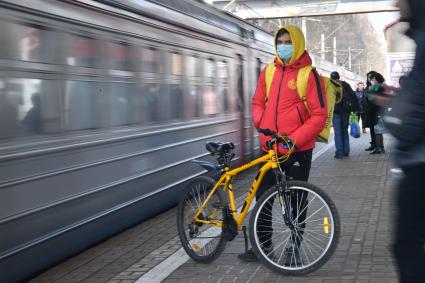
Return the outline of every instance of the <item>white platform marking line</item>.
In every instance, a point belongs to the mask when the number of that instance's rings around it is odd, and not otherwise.
[[[166,279],[170,274],[176,270],[190,259],[189,257],[183,248],[180,249],[163,261],[150,270],[138,279],[135,283],[159,283]],[[324,153],[335,144],[332,141],[319,151],[313,155],[312,162]],[[211,235],[216,228],[209,228],[201,234],[202,236],[207,235]],[[255,201],[254,200],[249,210],[250,211],[253,209]],[[203,244],[205,245],[213,239],[207,241]],[[240,211],[242,206],[237,209]]]
[[[319,157],[330,148],[334,146],[334,141],[331,142],[325,146],[320,150],[317,153],[313,154],[312,161],[316,160]]]

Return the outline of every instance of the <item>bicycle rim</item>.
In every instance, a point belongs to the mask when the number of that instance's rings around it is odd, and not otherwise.
[[[339,237],[339,219],[335,207],[330,199],[319,189],[309,184],[304,185],[290,185],[290,193],[285,201],[289,211],[289,216],[293,229],[285,224],[281,205],[277,198],[278,193],[276,188],[263,197],[255,211],[252,225],[253,235],[257,253],[268,266],[283,273],[298,274],[304,274],[313,271],[326,262],[333,252]]]
[[[208,178],[203,178],[194,181],[188,185],[179,204],[178,222],[179,230],[179,234],[183,247],[191,258],[197,261],[206,262],[213,260],[219,255],[224,248],[225,242],[222,236],[222,228],[210,225],[195,222],[194,217],[204,201],[208,196],[213,185],[212,181]],[[199,218],[206,220],[218,220],[222,221],[223,217],[222,209],[218,207],[223,206],[223,200],[216,191],[205,208]]]

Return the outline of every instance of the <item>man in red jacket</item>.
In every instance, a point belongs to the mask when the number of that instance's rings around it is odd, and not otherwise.
[[[307,82],[306,100],[309,112],[306,107],[304,101],[300,99],[297,90],[297,76],[300,69],[313,63],[305,47],[305,40],[302,32],[297,26],[284,26],[275,33],[275,48],[276,56],[274,61],[275,69],[268,94],[266,83],[267,67],[263,69],[260,75],[256,91],[252,101],[253,122],[256,128],[269,129],[289,137],[295,145],[295,151],[283,167],[288,177],[297,180],[308,181],[312,158],[312,152],[315,145],[315,139],[325,126],[327,115],[327,104],[324,85],[319,75],[317,83],[314,75],[311,71]],[[268,171],[265,176],[257,192],[257,201],[265,191],[275,185],[275,181],[272,171]],[[260,242],[264,243],[264,249],[272,252],[271,233],[259,233]],[[238,256],[242,261],[253,261],[257,259],[251,250]],[[260,133],[262,150],[267,151],[265,144],[270,138]],[[299,222],[303,222],[308,209],[300,209]],[[270,217],[264,215],[264,222],[259,225],[271,227]],[[288,151],[280,145],[279,150],[280,155]],[[298,240],[292,243],[298,246],[302,243]],[[294,257],[299,258],[299,254],[295,253]],[[296,246],[290,251],[298,250]],[[305,193],[302,198],[307,199]],[[299,213],[294,209],[293,213]],[[321,91],[317,90],[319,85]],[[302,235],[297,236],[302,239]]]

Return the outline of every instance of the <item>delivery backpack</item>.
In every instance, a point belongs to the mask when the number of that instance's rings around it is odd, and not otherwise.
[[[298,71],[296,86],[297,84],[297,91],[300,98],[304,103],[307,110],[310,114],[310,110],[307,104],[306,97],[306,91],[308,83],[310,72],[314,71],[313,72],[320,101],[323,106],[323,97],[322,90],[320,84],[320,77],[324,84],[326,93],[327,103],[327,116],[326,123],[324,128],[319,134],[316,138],[316,141],[321,142],[327,143],[330,135],[330,128],[331,130],[335,103],[340,101],[337,97],[339,92],[341,94],[340,86],[332,81],[330,78],[318,75],[316,70],[310,65],[302,68]],[[269,95],[271,85],[274,75],[275,71],[275,67],[274,63],[269,63],[267,67],[265,76],[266,86],[266,102]]]

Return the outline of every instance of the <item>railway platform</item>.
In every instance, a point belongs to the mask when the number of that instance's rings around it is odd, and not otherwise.
[[[283,282],[322,283],[351,282],[396,283],[397,279],[390,247],[392,234],[393,204],[393,190],[396,181],[389,174],[392,164],[390,158],[393,142],[390,137],[385,136],[387,153],[380,155],[370,155],[363,149],[368,147],[369,134],[365,134],[359,139],[351,139],[351,156],[340,160],[334,159],[334,147],[332,142],[328,145],[320,144],[314,151],[310,182],[323,188],[333,199],[340,214],[342,228],[340,241],[337,250],[328,262],[320,269],[306,276],[300,277],[282,276],[268,269],[259,262],[247,263],[238,260],[237,255],[244,251],[244,241],[241,233],[232,242],[228,243],[224,252],[218,259],[209,264],[200,264],[190,260],[181,247],[177,232],[176,219],[177,208],[172,208],[85,251],[44,272],[30,281],[32,283],[57,282],[108,282],[112,283],[149,282]],[[235,190],[244,193],[249,189],[251,180],[255,177],[255,172],[251,171],[239,177],[235,185]]]

